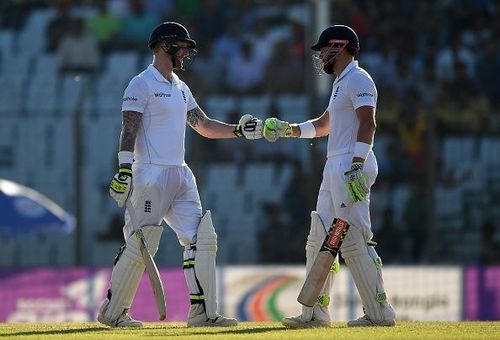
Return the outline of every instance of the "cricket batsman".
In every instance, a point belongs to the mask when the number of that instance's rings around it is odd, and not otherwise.
[[[119,168],[110,185],[110,193],[121,208],[129,198],[151,255],[156,255],[163,229],[161,225],[162,219],[174,230],[180,243],[184,248],[183,267],[191,304],[187,322],[188,327],[227,326],[237,326],[237,320],[218,314],[216,290],[216,266],[217,238],[209,210],[203,214],[195,177],[185,161],[185,131],[186,123],[197,132],[206,138],[224,138],[243,137],[249,139],[262,138],[262,122],[248,114],[243,116],[238,124],[228,124],[209,118],[198,105],[187,84],[180,79],[175,71],[184,69],[196,53],[196,42],[190,36],[186,28],[177,22],[163,22],[152,31],[148,43],[153,55],[152,64],[131,80],[123,95],[122,114],[122,128],[119,145],[118,160]],[[143,323],[129,316],[129,311],[145,267],[134,233],[128,209],[125,215],[125,225],[123,229],[125,243],[116,256],[112,273],[110,287],[105,300],[99,310],[97,320],[111,327],[141,327]]]
[[[377,162],[372,148],[376,126],[375,115],[377,99],[377,91],[371,76],[353,60],[360,48],[357,35],[349,26],[335,25],[323,30],[316,44],[312,46],[314,67],[321,74],[330,74],[335,76],[330,99],[327,109],[320,117],[298,124],[293,124],[273,118],[268,118],[264,125],[264,137],[271,142],[287,137],[310,138],[328,136],[327,159],[317,201],[316,211],[311,212],[311,226],[306,245],[306,274],[310,271],[332,221],[337,217],[347,218],[351,226],[340,248],[341,255],[351,272],[362,302],[364,313],[362,317],[348,322],[349,327],[368,326],[395,326],[395,311],[388,302],[382,278],[382,263],[373,246],[370,215],[370,188],[374,184],[378,171]],[[339,267],[338,258],[328,276],[316,304],[312,307],[303,306],[302,315],[283,319],[283,325],[292,328],[321,327],[331,327],[331,317],[328,308],[334,276]]]

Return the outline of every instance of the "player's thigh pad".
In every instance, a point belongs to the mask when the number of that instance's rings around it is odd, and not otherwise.
[[[134,233],[127,239],[124,250],[118,254],[112,274],[111,279],[111,287],[108,293],[108,298],[110,302],[106,312],[106,317],[111,320],[115,320],[125,309],[129,309],[145,268],[145,266],[140,251],[138,241]],[[157,225],[145,226],[141,228],[149,250],[153,257],[157,252],[163,228]]]
[[[217,249],[217,235],[213,226],[210,211],[206,211],[201,220],[198,229],[196,237],[196,242],[185,248],[184,255],[184,272],[190,293],[191,303],[204,303],[206,313],[208,318],[212,319],[217,317],[216,277],[216,263],[215,261]]]

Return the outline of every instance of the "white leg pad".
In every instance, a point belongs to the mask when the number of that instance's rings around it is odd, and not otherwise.
[[[341,247],[341,252],[346,264],[349,268],[361,298],[366,315],[372,320],[376,322],[395,319],[395,314],[391,305],[387,303],[387,300],[381,271],[382,263],[380,258],[373,247],[367,245],[361,233],[357,227],[352,225]]]
[[[126,241],[125,248],[122,252],[117,255],[111,277],[111,283],[107,298],[109,303],[104,313],[103,318],[113,323],[125,310],[129,310],[145,268],[136,237],[133,233]],[[163,227],[155,225],[141,227],[147,244],[148,248],[153,258],[157,251],[163,228]]]
[[[197,304],[203,304],[207,318],[214,319],[218,317],[217,310],[216,281],[216,264],[217,240],[217,235],[213,226],[210,211],[206,211],[200,222],[197,233],[196,239],[196,243],[186,247],[184,254],[184,272],[190,294],[191,303],[193,306]],[[199,311],[199,307],[192,310]]]
[[[331,291],[335,277],[335,272],[338,271],[338,258],[336,258],[334,265],[331,270],[321,291],[318,303],[316,303],[314,307],[309,307],[303,306],[302,309],[303,310],[302,314],[305,319],[310,319],[314,316],[315,319],[326,321],[331,321],[331,319],[328,307],[330,300]],[[320,217],[316,211],[311,211],[311,225],[310,232],[307,239],[307,243],[305,248],[306,252],[306,275],[308,275],[326,236],[327,231]]]

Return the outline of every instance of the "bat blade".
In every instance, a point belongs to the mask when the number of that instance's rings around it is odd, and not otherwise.
[[[307,276],[299,295],[297,301],[303,305],[309,307],[313,307],[316,302],[330,270],[336,257],[349,228],[347,221],[340,219],[335,219],[312,266],[310,271]]]
[[[166,298],[162,281],[157,267],[146,245],[143,234],[142,235],[142,230],[138,229],[136,232],[136,237],[138,238],[140,246],[140,251],[143,258],[152,288],[160,320],[164,320],[166,317]]]
[[[298,302],[305,306],[313,307],[327,278],[329,272],[335,259],[335,257],[328,250],[319,252],[309,273],[304,283],[299,295],[297,299]]]

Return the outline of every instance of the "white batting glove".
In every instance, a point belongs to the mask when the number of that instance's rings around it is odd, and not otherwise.
[[[289,123],[285,121],[282,121],[276,118],[269,118],[265,120],[263,134],[264,138],[270,142],[275,142],[278,138],[283,137],[290,137],[292,134],[292,129]]]
[[[110,195],[117,203],[119,207],[123,207],[128,199],[132,192],[132,170],[128,168],[124,167],[120,167],[119,171],[115,175],[110,184],[109,191]]]
[[[245,114],[240,118],[239,123],[236,128],[233,132],[237,137],[243,137],[247,139],[258,139],[262,138],[263,122],[259,119],[249,114]]]

